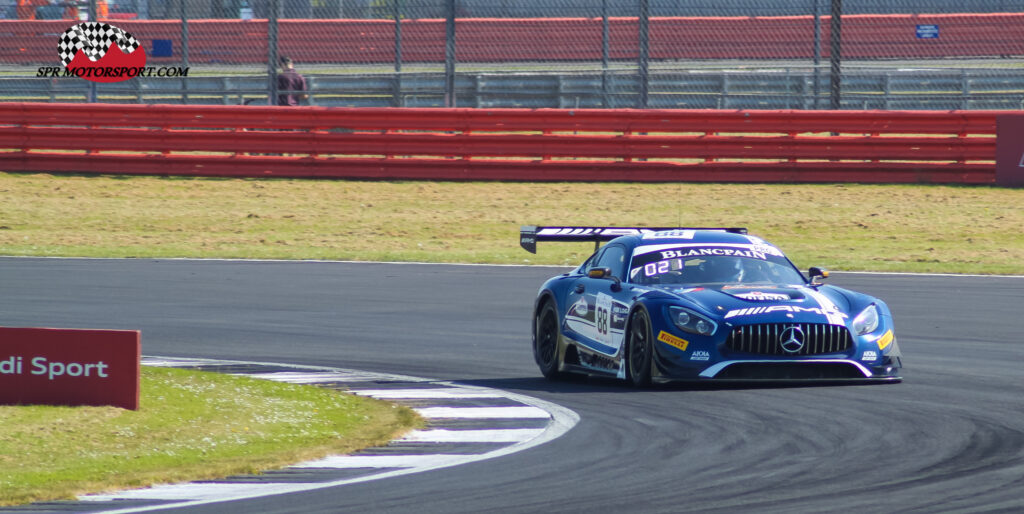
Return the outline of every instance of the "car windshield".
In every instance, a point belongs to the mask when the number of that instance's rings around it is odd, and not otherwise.
[[[629,282],[645,285],[674,284],[689,286],[721,284],[773,284],[788,285],[806,283],[803,277],[776,247],[764,245],[722,244],[718,245],[655,245],[638,247],[634,252],[629,275]]]

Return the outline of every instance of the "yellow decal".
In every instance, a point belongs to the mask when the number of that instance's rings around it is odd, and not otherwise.
[[[658,340],[669,345],[685,351],[687,348],[689,343],[688,341],[668,333],[664,331],[660,331],[658,336]]]
[[[882,336],[877,341],[879,349],[882,350],[886,348],[894,339],[894,334],[890,329]]]

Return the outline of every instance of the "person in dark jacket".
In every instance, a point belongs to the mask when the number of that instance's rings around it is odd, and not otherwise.
[[[298,106],[302,100],[306,99],[306,94],[297,92],[307,90],[305,78],[295,70],[293,60],[289,57],[281,57],[281,72],[277,77],[277,86],[279,91],[292,91],[292,93],[283,93],[278,95],[278,101],[277,105],[286,106]]]

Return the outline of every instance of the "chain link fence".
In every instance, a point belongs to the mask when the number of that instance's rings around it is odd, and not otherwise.
[[[0,0],[0,64],[0,100],[80,101],[225,104],[270,103],[278,96],[278,59],[288,55],[306,80],[309,104],[331,106],[416,106],[606,108],[973,109],[1024,109],[1024,7],[1019,0],[411,0]],[[56,49],[59,35],[76,23],[97,18],[132,34],[146,53],[148,65],[187,70],[187,76],[149,76],[99,84],[74,77],[39,76],[41,67],[60,66]]]

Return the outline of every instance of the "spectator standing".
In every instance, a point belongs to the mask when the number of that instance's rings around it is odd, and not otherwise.
[[[277,86],[279,91],[289,91],[292,93],[283,93],[278,95],[278,105],[285,106],[298,106],[302,100],[306,99],[306,94],[297,92],[307,90],[305,78],[295,70],[293,62],[290,57],[281,57],[281,67],[282,71],[277,78]]]

